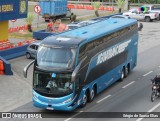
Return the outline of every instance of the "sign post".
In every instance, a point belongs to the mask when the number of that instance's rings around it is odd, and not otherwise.
[[[13,23],[13,29],[14,27],[14,22],[18,21],[15,19],[10,21]]]
[[[37,29],[39,26],[39,15],[41,11],[41,7],[39,5],[35,5],[34,8],[35,13],[37,13],[37,22],[38,20],[37,25]]]

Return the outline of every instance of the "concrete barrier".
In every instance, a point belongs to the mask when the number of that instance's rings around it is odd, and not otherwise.
[[[11,69],[11,64],[7,61],[9,60],[17,57],[22,56],[26,54],[26,49],[27,51],[28,44],[23,46],[22,46],[8,49],[0,51],[0,59],[4,62],[5,72],[4,70],[6,76],[7,75],[13,75],[13,73]]]
[[[10,63],[6,60],[0,56],[0,61],[1,59],[4,63],[5,71],[4,69],[4,74],[7,75],[13,75],[13,72],[12,72]]]
[[[7,60],[11,60],[10,59],[25,55],[28,45],[27,43],[27,45],[16,47],[4,50],[0,51],[0,56],[5,59]]]
[[[58,33],[50,32],[46,32],[46,30],[39,30],[34,32],[33,33],[33,38],[37,40],[42,40],[47,37],[51,35],[54,35]]]

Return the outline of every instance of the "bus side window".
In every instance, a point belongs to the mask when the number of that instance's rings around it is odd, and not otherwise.
[[[85,49],[87,49],[86,44],[80,47],[78,60],[80,61],[84,56],[87,50]]]

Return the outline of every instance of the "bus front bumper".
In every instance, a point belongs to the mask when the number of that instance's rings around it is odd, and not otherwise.
[[[45,97],[40,95],[35,92],[33,92],[33,105],[39,108],[42,108],[50,110],[57,110],[70,111],[74,110],[77,106],[77,105],[78,104],[72,105],[76,97],[76,96],[73,98],[72,99],[73,94],[70,95],[65,97],[64,99],[60,98],[56,98],[55,100],[55,98],[51,98]],[[53,101],[55,101],[56,99],[56,103],[53,103]]]

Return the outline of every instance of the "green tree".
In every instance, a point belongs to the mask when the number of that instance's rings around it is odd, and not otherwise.
[[[95,14],[98,18],[99,16],[98,10],[101,4],[99,3],[101,2],[94,2],[93,4],[95,12]]]
[[[124,5],[125,0],[115,0],[116,3],[119,9],[119,12],[120,14]]]
[[[28,31],[31,32],[32,32],[32,23],[35,18],[35,15],[31,13],[28,13],[28,15],[26,19],[25,20],[27,24],[28,28]]]

